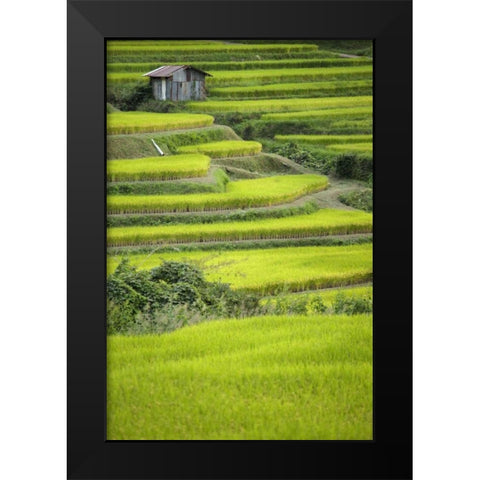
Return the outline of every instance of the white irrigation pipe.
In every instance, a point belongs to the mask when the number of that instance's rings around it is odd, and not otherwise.
[[[165,155],[163,151],[161,149],[156,143],[154,140],[155,139],[151,139],[152,142],[155,148],[160,155],[160,156],[164,156]]]

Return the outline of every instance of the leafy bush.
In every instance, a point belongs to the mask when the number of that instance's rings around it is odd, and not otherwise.
[[[150,274],[151,276],[151,280],[156,281],[162,280],[167,283],[172,284],[181,282],[200,287],[205,285],[205,281],[203,273],[198,267],[190,264],[171,261],[165,261],[162,265],[151,270]]]
[[[161,113],[165,113],[180,112],[185,110],[185,106],[184,102],[175,102],[167,100],[163,101],[151,98],[144,101],[137,106],[136,110],[150,112]]]
[[[365,190],[351,192],[343,194],[338,197],[341,202],[351,207],[370,212],[373,210],[373,202],[372,189],[363,189]]]
[[[195,265],[182,262],[166,261],[151,270],[140,270],[129,264],[128,258],[124,258],[107,280],[107,330],[109,334],[121,333],[125,334],[154,333],[161,333],[205,320],[222,317],[242,317],[262,313],[264,308],[260,306],[260,297],[256,294],[230,290],[229,285],[218,282],[207,282],[202,271]]]
[[[335,314],[342,313],[352,315],[362,313],[369,313],[373,311],[373,301],[371,297],[346,297],[344,293],[339,293],[336,297],[333,306],[333,310]]]
[[[336,157],[335,162],[335,168],[334,172],[336,176],[344,178],[352,178],[360,180],[367,181],[372,174],[373,163],[371,155],[351,153],[349,154],[342,154]]]
[[[150,84],[143,82],[117,85],[109,85],[107,89],[107,102],[117,109],[124,111],[129,111],[136,110],[138,106],[152,95]],[[108,110],[107,108],[107,113],[111,113]]]

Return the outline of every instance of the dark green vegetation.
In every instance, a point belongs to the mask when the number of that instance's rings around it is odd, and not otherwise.
[[[342,194],[339,196],[339,200],[343,203],[354,208],[370,212],[373,210],[373,195],[372,189],[366,189],[364,190],[351,192]]]
[[[167,40],[127,41],[109,41],[107,52],[107,208],[107,312],[108,346],[107,433],[108,440],[217,439],[317,439],[372,440],[372,214],[372,134],[372,43],[367,41],[269,41]],[[140,75],[164,64],[189,64],[214,74],[206,80],[207,101],[179,102],[153,100],[148,80]],[[161,158],[152,141],[166,154]]]

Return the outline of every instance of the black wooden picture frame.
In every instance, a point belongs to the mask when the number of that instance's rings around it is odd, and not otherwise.
[[[409,479],[412,475],[412,29],[411,1],[232,0],[68,0],[68,99],[68,174],[67,210],[68,248],[68,336],[67,340],[68,386],[67,450],[69,479],[274,479]],[[105,41],[109,38],[173,38],[338,39],[372,39],[374,44],[374,441],[105,441],[106,360],[105,299],[106,258],[105,237]]]

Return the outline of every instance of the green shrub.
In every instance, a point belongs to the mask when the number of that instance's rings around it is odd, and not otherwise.
[[[347,297],[344,293],[339,292],[336,297],[333,306],[333,310],[335,314],[340,313],[351,315],[362,313],[369,313],[373,311],[373,299],[370,297]]]
[[[232,290],[229,285],[218,282],[207,282],[202,271],[195,265],[182,262],[167,261],[151,270],[137,270],[125,256],[107,280],[107,330],[109,334],[134,334],[161,333],[205,320],[223,317],[243,317],[264,312],[260,304],[260,295]]]
[[[114,111],[117,109],[124,111],[129,111],[136,110],[138,106],[149,98],[152,94],[151,88],[149,84],[142,81],[128,84],[109,85],[107,89],[107,102],[111,104],[114,108]],[[110,113],[108,109],[106,113]]]
[[[369,212],[373,211],[373,202],[372,189],[363,189],[365,190],[351,192],[343,194],[338,197],[341,202],[351,207]]]
[[[335,168],[334,172],[336,176],[343,178],[350,178],[367,181],[372,174],[373,162],[370,155],[351,153],[349,154],[342,154],[337,156],[335,160]]]
[[[161,113],[165,113],[180,112],[185,110],[185,106],[184,102],[175,102],[167,100],[163,101],[150,98],[145,100],[137,106],[136,110],[150,112]]]
[[[163,281],[169,284],[173,284],[181,282],[196,286],[204,286],[205,280],[203,273],[199,268],[191,264],[171,261],[165,261],[158,267],[151,270],[150,274],[153,281]]]

